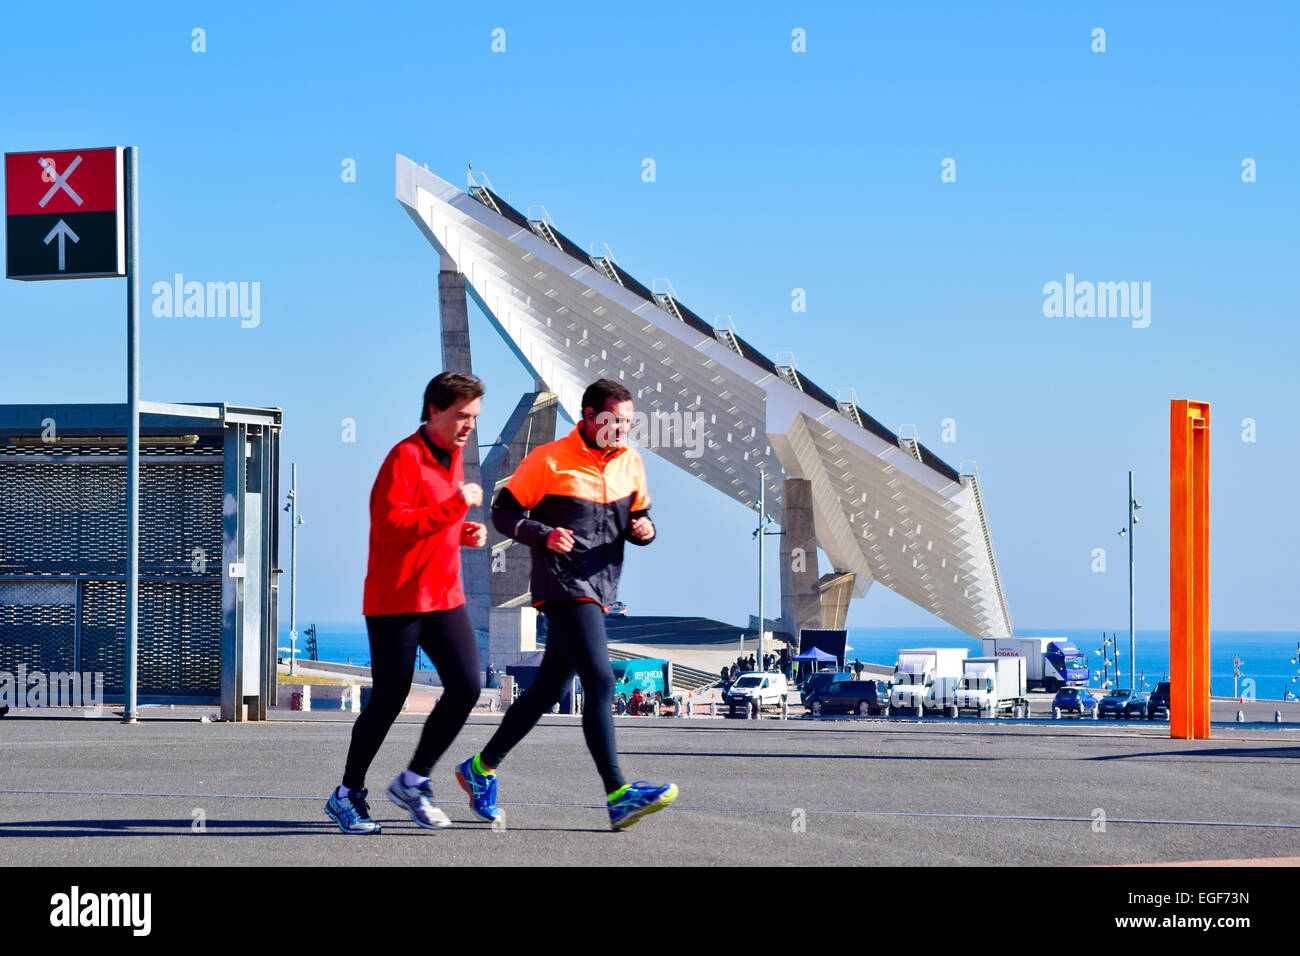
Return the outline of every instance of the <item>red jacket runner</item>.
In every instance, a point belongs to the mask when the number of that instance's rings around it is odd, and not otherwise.
[[[468,508],[457,491],[463,480],[462,450],[453,449],[447,469],[438,463],[419,430],[392,448],[379,471],[370,496],[369,558],[363,598],[364,616],[446,610],[466,603],[460,577],[460,547],[467,546],[465,516]]]

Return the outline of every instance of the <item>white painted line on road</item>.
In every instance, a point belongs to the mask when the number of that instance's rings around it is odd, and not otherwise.
[[[806,813],[816,815],[922,818],[1043,822],[1091,823],[1097,818],[1041,815],[1021,815],[903,811],[874,811],[843,809],[806,809]],[[276,795],[254,794],[90,791],[0,789],[0,794],[33,795],[123,796],[168,798],[249,799],[319,801],[326,798],[319,795]],[[1106,822],[1144,825],[1287,829],[1300,830],[1300,823],[1265,823],[1230,821],[1170,820],[1108,817]],[[694,807],[674,804],[672,809],[678,811],[754,814],[758,813],[790,815],[788,809],[733,807]],[[498,806],[561,809],[607,809],[604,805],[543,803],[502,803]]]

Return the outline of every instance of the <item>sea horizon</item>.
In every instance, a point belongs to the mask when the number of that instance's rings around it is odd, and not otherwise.
[[[1262,699],[1285,699],[1284,694],[1300,692],[1300,669],[1292,662],[1300,651],[1300,630],[1211,628],[1211,691],[1214,696],[1253,696]],[[847,659],[888,666],[894,663],[899,648],[910,646],[939,646],[966,647],[975,657],[983,650],[979,641],[949,626],[849,626]],[[1014,637],[1059,637],[1072,641],[1087,657],[1094,676],[1089,683],[1099,687],[1103,677],[1115,684],[1114,653],[1118,647],[1120,670],[1118,686],[1128,686],[1129,637],[1127,629],[1076,627],[1017,628]],[[319,660],[368,665],[370,654],[365,622],[316,622]],[[1160,680],[1167,679],[1169,663],[1168,630],[1137,628],[1134,637],[1137,655],[1137,686],[1150,690]],[[1241,673],[1234,693],[1233,658],[1241,659]],[[279,646],[288,647],[288,627],[281,628]],[[299,657],[305,656],[305,641],[300,629],[298,644]],[[1113,642],[1105,648],[1109,659],[1104,668],[1102,662],[1103,640]],[[747,643],[747,651],[753,651],[752,637]]]

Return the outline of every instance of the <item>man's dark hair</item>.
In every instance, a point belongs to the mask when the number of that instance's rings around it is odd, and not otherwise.
[[[602,378],[588,386],[582,397],[581,406],[581,415],[585,417],[586,408],[593,408],[598,415],[605,410],[607,401],[612,398],[616,402],[629,401],[633,399],[632,393],[625,387],[616,381],[609,379]]]
[[[440,411],[447,409],[459,399],[471,400],[483,396],[485,389],[481,380],[472,374],[453,372],[442,372],[429,381],[425,389],[420,417],[420,422],[425,422],[429,419],[428,409],[431,404]]]

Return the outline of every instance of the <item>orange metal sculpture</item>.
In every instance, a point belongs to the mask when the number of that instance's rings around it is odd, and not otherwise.
[[[1209,470],[1210,411],[1208,403],[1185,400],[1171,401],[1170,568],[1170,733],[1172,738],[1203,739],[1210,737],[1209,615]]]

